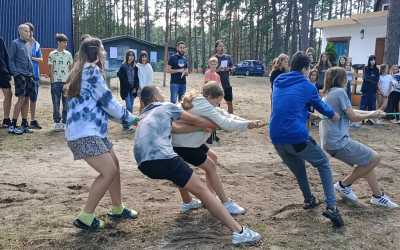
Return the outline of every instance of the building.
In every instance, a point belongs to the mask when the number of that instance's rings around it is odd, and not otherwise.
[[[147,41],[135,38],[135,37],[127,35],[123,35],[121,36],[111,37],[102,39],[103,44],[105,49],[107,53],[108,71],[115,73],[118,70],[124,59],[125,54],[128,49],[133,49],[135,53],[137,61],[140,51],[144,50],[148,53],[150,61],[155,71],[163,71],[164,50],[164,46],[151,43]],[[175,48],[169,46],[168,51],[169,55],[175,53]]]
[[[318,21],[314,22],[314,27],[322,30],[322,47],[324,50],[328,42],[332,42],[335,46],[338,57],[342,55],[351,57],[353,64],[366,64],[369,55],[376,55],[377,60],[377,64],[382,64],[384,57],[385,41],[387,29],[387,19],[389,4],[389,0],[383,0],[375,2],[375,11],[370,13],[356,14],[344,19],[339,19],[323,21]]]
[[[74,52],[73,43],[73,30],[72,7],[72,0],[0,0],[0,36],[4,39],[5,43],[8,48],[13,40],[19,37],[18,30],[19,25],[26,22],[31,22],[35,27],[35,38],[41,45],[44,62],[40,64],[40,70],[41,74],[48,75],[48,69],[47,60],[49,52],[56,48],[57,44],[55,38],[56,33],[63,33],[69,38],[68,49],[72,54]]]

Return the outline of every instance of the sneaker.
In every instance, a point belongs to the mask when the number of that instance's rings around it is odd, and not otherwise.
[[[400,120],[394,119],[390,120],[390,122],[394,124],[399,124],[400,122]]]
[[[9,128],[10,125],[11,127],[11,120],[9,119],[3,119],[2,126],[0,127],[5,128]]]
[[[383,195],[378,198],[377,198],[373,196],[372,197],[370,201],[370,203],[375,205],[384,207],[389,208],[398,208],[399,206],[399,205],[393,202],[387,195],[383,194]]]
[[[319,206],[319,204],[316,198],[315,199],[314,195],[310,201],[305,201],[303,207],[303,209],[308,210],[308,209],[312,209]]]
[[[335,228],[339,228],[344,226],[344,222],[342,218],[338,209],[336,208],[327,208],[322,214],[322,215],[330,220]]]
[[[367,125],[374,125],[375,123],[372,119],[368,119],[366,122]]]
[[[85,230],[92,231],[96,231],[100,229],[104,228],[105,225],[103,221],[96,218],[95,217],[91,225],[90,226],[84,223],[80,220],[79,219],[75,219],[72,224],[78,228]]]
[[[54,131],[58,132],[63,131],[63,124],[61,123],[54,123]]]
[[[375,119],[374,121],[376,125],[384,125],[384,122],[380,119]]]
[[[359,128],[363,125],[359,122],[354,122],[352,123],[351,123],[350,127],[353,128]]]
[[[33,133],[33,132],[29,127],[27,124],[23,124],[22,126],[21,124],[21,128],[23,132],[24,133]]]
[[[132,209],[131,209],[124,207],[124,208],[121,214],[114,214],[110,212],[106,214],[108,215],[110,219],[114,220],[123,219],[136,219],[138,216],[138,212]]]
[[[338,181],[334,185],[335,190],[339,193],[342,198],[345,198],[354,202],[357,202],[358,198],[354,192],[353,193],[352,188],[353,187],[349,186],[343,188]]]
[[[241,244],[248,245],[252,245],[257,243],[262,238],[260,234],[246,227],[243,227],[243,229],[242,233],[234,232],[232,235],[232,243],[235,245],[243,245]]]
[[[22,135],[24,132],[21,128],[13,126],[14,125],[10,125],[8,128],[8,133],[11,134],[18,135]]]
[[[187,213],[191,211],[192,210],[197,209],[202,207],[202,202],[200,200],[193,198],[192,197],[192,201],[189,203],[182,203],[180,208],[180,212],[183,213]]]
[[[30,128],[33,129],[42,129],[42,128],[37,121],[38,120],[32,120],[30,123]]]
[[[246,213],[246,209],[245,209],[241,207],[235,202],[231,200],[229,200],[223,204],[224,206],[228,211],[231,215],[242,215]]]

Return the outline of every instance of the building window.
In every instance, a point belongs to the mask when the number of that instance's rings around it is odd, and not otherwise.
[[[383,4],[382,7],[382,11],[390,10],[389,9],[389,4]]]

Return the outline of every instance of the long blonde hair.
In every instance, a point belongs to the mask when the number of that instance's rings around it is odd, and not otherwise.
[[[224,94],[222,87],[217,82],[213,81],[208,81],[202,88],[202,92],[201,94],[206,98],[210,97],[211,99],[218,98],[225,95]],[[200,93],[199,93],[195,91],[191,91],[184,95],[181,105],[184,110],[189,110],[193,108],[193,106],[192,102],[194,98],[200,96]]]
[[[282,70],[283,68],[282,64],[285,59],[288,60],[289,60],[289,59],[288,55],[287,55],[283,53],[278,56],[278,57],[273,60],[272,71],[278,70]],[[286,71],[289,70],[285,68],[284,70]]]
[[[73,66],[69,76],[66,82],[66,97],[76,97],[80,96],[81,83],[82,79],[82,75],[84,64],[88,62],[92,63],[98,60],[97,65],[102,70],[103,70],[105,59],[105,51],[100,39],[93,37],[89,37],[82,41],[78,54],[77,58]]]

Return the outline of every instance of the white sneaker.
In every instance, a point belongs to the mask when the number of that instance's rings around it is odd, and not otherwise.
[[[250,245],[254,244],[261,240],[261,238],[262,238],[260,234],[246,227],[243,227],[243,232],[241,233],[234,232],[232,235],[232,243],[235,245],[242,245],[240,244]]]
[[[181,213],[187,213],[192,210],[197,209],[202,207],[202,202],[200,200],[193,198],[192,197],[192,201],[189,203],[182,203],[180,209]]]
[[[362,126],[361,122],[354,122],[352,123],[351,123],[350,127],[353,128],[360,128]]]
[[[223,204],[224,206],[228,211],[231,215],[242,215],[246,213],[246,209],[245,209],[241,207],[235,202],[233,200],[229,200]]]
[[[385,123],[380,119],[376,119],[375,122],[376,125],[382,125]]]
[[[380,198],[375,198],[373,195],[370,201],[371,203],[375,205],[384,207],[389,208],[398,208],[399,206],[399,205],[393,202],[387,195],[383,194]]]
[[[341,197],[348,199],[354,202],[357,202],[358,198],[354,192],[352,190],[351,186],[344,187],[344,188],[340,186],[339,182],[336,182],[334,185],[335,190],[341,195]]]
[[[60,130],[63,131],[64,131],[66,126],[65,125],[64,123],[60,123]]]

